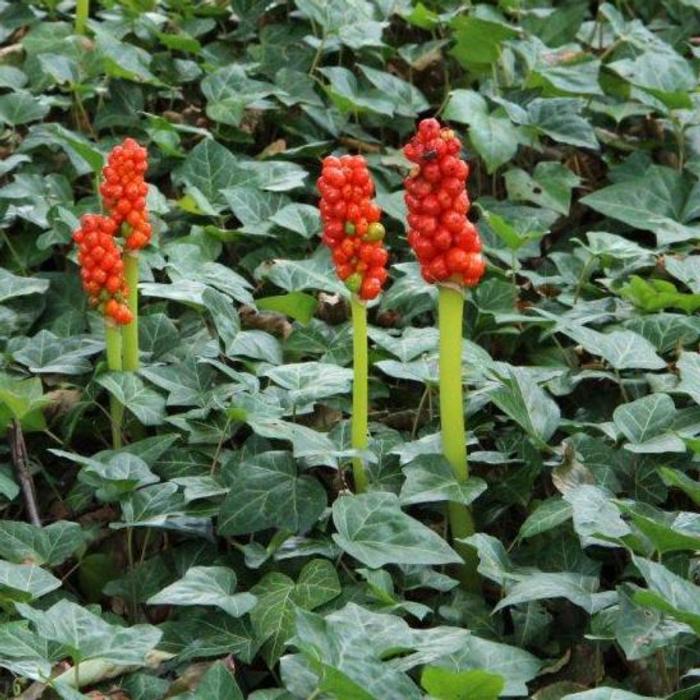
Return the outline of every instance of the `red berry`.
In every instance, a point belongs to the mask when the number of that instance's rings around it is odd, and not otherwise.
[[[376,298],[381,291],[382,284],[379,280],[373,277],[366,277],[362,283],[359,294],[360,298],[364,300],[370,300]]]

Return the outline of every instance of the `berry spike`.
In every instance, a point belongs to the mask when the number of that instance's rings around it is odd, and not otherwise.
[[[425,119],[419,123],[417,133],[404,148],[404,154],[415,166],[405,183],[405,199],[408,211],[408,241],[417,256],[424,279],[430,283],[438,283],[439,365],[439,389],[442,447],[444,456],[450,464],[457,482],[465,483],[469,477],[465,435],[462,369],[464,286],[475,287],[485,272],[485,262],[481,254],[481,243],[477,230],[466,217],[470,205],[465,184],[469,174],[468,164],[460,158],[461,143],[452,130],[441,126],[437,119]],[[477,592],[480,586],[477,568],[478,560],[474,549],[462,541],[476,531],[470,508],[459,502],[449,502],[448,515],[454,547],[464,561],[458,572],[463,588]]]
[[[136,251],[149,244],[151,236],[151,226],[148,220],[146,202],[148,187],[144,177],[148,167],[147,151],[131,138],[126,138],[121,144],[112,149],[108,156],[107,164],[103,169],[103,182],[99,189],[106,208],[118,227],[125,223],[126,248],[131,251]]]
[[[424,279],[430,283],[450,282],[471,287],[477,285],[485,271],[485,262],[481,252],[481,241],[475,226],[466,218],[470,205],[466,189],[469,167],[460,157],[461,143],[452,130],[441,126],[437,119],[424,119],[419,124],[418,131],[404,148],[405,157],[416,165],[405,182],[405,199],[408,211],[408,241],[418,259]]]
[[[381,210],[372,199],[374,185],[365,160],[362,156],[345,155],[340,157],[330,156],[324,159],[321,175],[316,184],[322,199],[319,206],[323,225],[323,242],[330,248],[337,275],[346,285],[350,291],[364,301],[371,300],[379,295],[388,277],[386,268],[388,253],[384,245],[385,230],[380,222]]]
[[[132,316],[126,303],[127,290],[121,253],[114,236],[117,226],[111,218],[97,215],[84,215],[81,220],[81,226],[73,233],[73,239],[78,247],[78,259],[81,269],[82,284],[92,305],[101,309],[105,316],[121,326],[131,322]]]

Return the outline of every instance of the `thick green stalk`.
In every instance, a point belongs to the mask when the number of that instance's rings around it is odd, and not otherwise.
[[[84,35],[86,30],[87,21],[89,14],[89,8],[90,0],[76,0],[75,29],[75,33],[78,35]]]
[[[124,270],[126,283],[128,287],[128,306],[133,316],[133,320],[123,328],[123,370],[128,371],[137,371],[139,367],[138,315],[138,292],[139,270],[138,257],[136,253],[125,253],[124,258]]]
[[[456,478],[460,482],[465,482],[469,476],[466,447],[462,377],[462,323],[464,300],[462,289],[447,286],[439,286],[439,346],[440,408],[443,454],[451,465]],[[453,540],[467,537],[475,532],[472,516],[469,508],[462,503],[450,502],[447,507],[454,548],[466,562],[459,567],[459,577],[465,589],[475,591],[479,590],[479,578],[476,570],[477,560],[475,549]]]
[[[352,448],[358,450],[366,449],[368,442],[368,375],[367,322],[366,305],[353,294],[351,301],[353,332],[353,365],[354,369],[353,386],[353,405],[351,439]],[[353,473],[356,492],[364,492],[367,488],[368,482],[363,458],[356,456],[353,460]]]
[[[117,372],[122,371],[122,338],[121,331],[111,320],[105,319],[105,332],[107,363],[109,371]],[[112,437],[113,449],[119,449],[122,445],[122,427],[124,412],[124,406],[112,395],[110,395],[110,413],[112,432]]]

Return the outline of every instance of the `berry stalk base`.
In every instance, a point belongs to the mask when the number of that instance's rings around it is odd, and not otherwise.
[[[462,323],[464,300],[462,289],[440,285],[439,290],[439,387],[441,427],[443,454],[451,465],[456,479],[460,482],[465,482],[469,475],[465,437],[462,373]],[[476,569],[478,561],[474,548],[456,541],[474,534],[475,529],[470,508],[462,503],[450,502],[447,507],[453,546],[466,563],[459,566],[458,577],[464,589],[478,592],[480,585]]]
[[[76,0],[75,30],[76,35],[84,35],[86,30],[87,21],[89,13],[89,0]]]
[[[109,371],[114,372],[122,371],[122,335],[120,329],[111,321],[107,320],[105,324],[105,332],[107,363]],[[112,395],[110,395],[110,412],[113,449],[119,449],[122,445],[122,428],[124,412],[124,406]]]
[[[353,449],[360,450],[366,449],[368,442],[368,360],[367,337],[367,317],[366,306],[354,294],[351,299],[353,334],[353,410],[351,424],[351,444]],[[356,457],[352,460],[355,491],[359,493],[366,491],[368,483],[364,460],[360,457]]]

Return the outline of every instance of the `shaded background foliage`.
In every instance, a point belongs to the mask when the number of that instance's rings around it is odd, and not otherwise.
[[[700,112],[696,93],[700,4],[695,0],[626,0],[616,3],[518,1],[467,4],[405,0],[104,0],[94,4],[87,37],[74,35],[71,1],[0,1],[0,217],[0,426],[22,421],[45,527],[29,526],[7,445],[0,446],[0,684],[10,697],[53,673],[63,673],[51,693],[78,698],[77,685],[145,700],[178,695],[193,698],[497,698],[695,698],[700,691],[700,630],[698,453],[700,449],[700,257],[695,253],[700,215]],[[422,282],[404,240],[401,184],[408,165],[399,150],[420,115],[438,113],[463,135],[472,170],[470,189],[490,264],[486,279],[469,297],[464,346],[472,480],[460,486],[439,454],[434,291]],[[372,493],[357,497],[347,494],[350,333],[344,294],[319,243],[314,190],[320,155],[350,150],[365,153],[376,179],[394,265],[391,288],[371,311]],[[107,150],[127,134],[148,145],[155,243],[142,257],[142,370],[136,375],[105,372],[101,320],[86,308],[69,239],[80,214],[97,209],[95,182]],[[469,541],[479,552],[484,597],[463,594],[449,575],[456,554],[442,541],[444,501],[472,502],[480,532]],[[128,406],[130,444],[118,452],[109,449],[105,401],[110,392]]]

